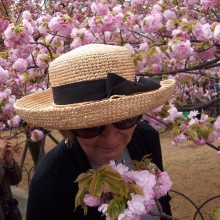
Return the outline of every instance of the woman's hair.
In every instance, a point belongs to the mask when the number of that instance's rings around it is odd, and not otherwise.
[[[59,131],[64,138],[68,149],[69,149],[73,148],[71,147],[75,145],[77,141],[75,136],[73,132],[70,130],[59,130]]]

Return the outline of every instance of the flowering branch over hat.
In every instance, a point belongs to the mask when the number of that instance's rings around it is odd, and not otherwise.
[[[118,219],[122,220],[129,219],[138,219],[142,216],[149,213],[149,214],[167,217],[162,211],[153,214],[151,210],[157,207],[157,200],[164,195],[170,190],[172,183],[167,172],[166,171],[162,172],[147,156],[144,156],[140,162],[133,160],[131,165],[134,166],[134,170],[129,170],[129,167],[121,163],[116,165],[114,161],[111,161],[107,164],[100,167],[96,170],[91,169],[86,172],[79,175],[75,182],[78,182],[79,189],[75,199],[75,207],[81,206],[84,210],[84,214],[86,215],[89,207],[98,207],[98,210],[104,214],[109,219],[115,220]],[[158,210],[162,210],[159,207]]]

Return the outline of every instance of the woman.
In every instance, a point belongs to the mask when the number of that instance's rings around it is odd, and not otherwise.
[[[74,209],[74,200],[78,189],[78,185],[74,182],[79,174],[86,171],[91,167],[95,169],[99,166],[108,163],[111,159],[119,163],[123,161],[128,164],[131,159],[141,160],[144,155],[151,154],[152,160],[162,171],[162,162],[160,145],[158,133],[148,124],[140,121],[141,115],[145,112],[150,111],[166,102],[173,93],[175,84],[173,80],[167,80],[160,83],[142,77],[134,83],[134,68],[130,53],[125,47],[97,44],[91,44],[80,47],[62,55],[51,63],[49,69],[51,84],[51,89],[24,97],[16,102],[15,107],[18,114],[30,124],[47,128],[60,130],[66,138],[43,158],[39,165],[31,182],[27,210],[27,220],[48,220],[92,219],[96,220],[101,219],[101,215],[96,208],[90,208],[86,217],[80,208]],[[160,202],[166,214],[170,214],[169,197],[165,196]]]
[[[13,198],[11,190],[10,185],[14,185],[18,184],[21,180],[22,176],[22,173],[20,168],[13,158],[13,148],[12,144],[8,141],[6,140],[0,139],[0,219],[3,220],[21,220],[22,218],[20,213],[17,207],[18,204],[16,200],[14,199]],[[17,216],[11,216],[15,214]],[[10,213],[13,211],[15,213]]]

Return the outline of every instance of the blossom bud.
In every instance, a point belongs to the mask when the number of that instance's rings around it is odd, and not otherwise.
[[[44,137],[44,135],[42,131],[36,129],[32,131],[31,134],[31,139],[33,142],[37,142],[43,139]]]

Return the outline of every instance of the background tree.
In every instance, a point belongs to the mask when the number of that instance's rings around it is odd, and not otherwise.
[[[150,113],[146,113],[145,119],[158,129],[169,129],[174,136],[173,144],[176,145],[185,140],[191,140],[197,145],[203,145],[207,144],[219,152],[220,148],[213,145],[214,141],[219,141],[220,117],[210,118],[209,108],[220,101],[218,94],[220,55],[220,5],[218,0],[182,0],[178,1],[172,0],[114,0],[84,1],[78,0],[58,1],[24,0],[16,1],[0,0],[1,11],[0,24],[1,29],[0,44],[0,130],[17,128],[17,132],[27,131],[27,127],[23,124],[13,108],[15,100],[31,93],[47,89],[50,85],[48,75],[48,64],[61,54],[83,45],[91,43],[97,43],[119,45],[127,47],[131,52],[135,67],[136,75],[149,77],[160,76],[164,79],[169,78],[176,78],[176,93],[169,102]],[[35,132],[35,140],[39,140],[44,137]]]

